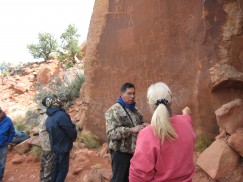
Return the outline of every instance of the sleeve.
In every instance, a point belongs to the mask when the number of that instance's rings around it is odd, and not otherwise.
[[[148,135],[143,132],[140,132],[138,136],[136,149],[133,157],[131,160],[129,177],[129,181],[134,182],[148,182],[152,181],[155,173],[155,169],[154,171],[157,156],[156,147],[154,147],[154,142],[151,142],[155,139],[153,139]]]
[[[10,122],[9,133],[8,139],[8,143],[11,143],[15,135],[15,130],[11,119],[9,117]]]
[[[71,140],[75,140],[77,136],[77,131],[75,126],[72,122],[68,114],[67,113],[63,113],[61,117],[63,119],[58,120],[61,122],[58,123],[60,127],[64,132]]]
[[[192,119],[191,115],[187,114],[183,114],[182,117],[184,117],[184,119],[190,123],[192,126],[193,122],[192,124]]]
[[[129,127],[120,126],[119,123],[119,118],[116,110],[113,110],[111,109],[107,111],[105,115],[106,121],[106,131],[108,138],[108,139],[113,140],[119,140],[124,138],[128,138],[131,134]]]

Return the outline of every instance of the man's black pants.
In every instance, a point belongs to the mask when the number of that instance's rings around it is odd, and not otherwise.
[[[68,153],[58,154],[55,153],[55,162],[54,167],[52,171],[51,182],[64,182],[65,179],[67,175],[69,167],[69,160],[70,152],[66,152]]]
[[[114,151],[111,150],[112,168],[112,177],[110,181],[111,182],[129,182],[129,178],[128,180],[129,175],[130,161],[133,155],[134,154],[125,153]]]

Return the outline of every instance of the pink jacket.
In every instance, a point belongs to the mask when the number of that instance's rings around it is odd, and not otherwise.
[[[194,170],[193,155],[195,138],[195,134],[193,130],[192,124],[192,120],[190,116],[186,114],[187,115],[176,115],[171,118],[172,124],[177,134],[177,139],[172,142],[166,140],[162,145],[159,138],[154,135],[151,125],[148,126],[141,131],[138,136],[135,153],[131,161],[129,179],[130,182],[191,182]]]

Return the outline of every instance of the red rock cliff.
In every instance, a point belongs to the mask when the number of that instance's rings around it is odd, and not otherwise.
[[[83,95],[87,106],[82,112],[83,119],[82,123],[86,123],[86,127],[95,132],[101,139],[105,141],[105,124],[104,113],[116,100],[119,95],[120,86],[125,82],[131,82],[135,84],[137,96],[137,104],[144,114],[148,123],[151,116],[146,101],[146,92],[149,85],[159,81],[167,83],[172,90],[174,99],[173,106],[174,113],[180,113],[181,109],[186,106],[192,107],[194,126],[197,133],[204,133],[210,136],[215,136],[219,132],[214,112],[223,104],[237,98],[243,98],[243,30],[242,26],[243,20],[243,0],[224,0],[220,1],[204,0],[189,0],[185,1],[171,0],[158,0],[154,1],[144,0],[135,1],[115,0],[96,0],[90,26],[87,43],[85,72],[86,80]]]

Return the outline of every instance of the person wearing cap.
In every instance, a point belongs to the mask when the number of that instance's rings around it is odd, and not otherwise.
[[[8,148],[8,144],[11,143],[12,140],[15,134],[15,130],[11,119],[7,116],[5,112],[0,108],[0,180],[1,182],[3,178],[6,161]]]
[[[66,111],[62,108],[64,103],[61,99],[54,95],[46,97],[42,100],[42,104],[46,107],[47,107],[46,112],[47,116],[48,116],[46,120],[46,129],[49,134],[51,149],[51,150],[55,155],[55,163],[52,171],[51,180],[53,182],[64,182],[65,179],[67,175],[69,166],[69,160],[70,152],[72,148],[74,142],[77,136],[77,131],[75,126],[72,122],[70,117]]]
[[[49,135],[46,129],[46,118],[47,120],[46,110],[44,109],[40,109],[39,113],[40,113],[41,120],[39,126],[39,137],[40,143],[42,150],[40,162],[40,182],[50,182],[51,180],[52,169],[53,169],[55,158],[54,154],[51,150]]]
[[[152,85],[148,88],[147,95],[148,103],[153,113],[151,124],[142,130],[139,134],[134,155],[131,161],[129,177],[129,182],[145,182],[156,181],[191,182],[195,167],[193,161],[193,156],[195,137],[192,124],[191,111],[188,107],[182,110],[182,115],[173,115],[170,107],[172,103],[172,95],[168,86],[161,82]]]

